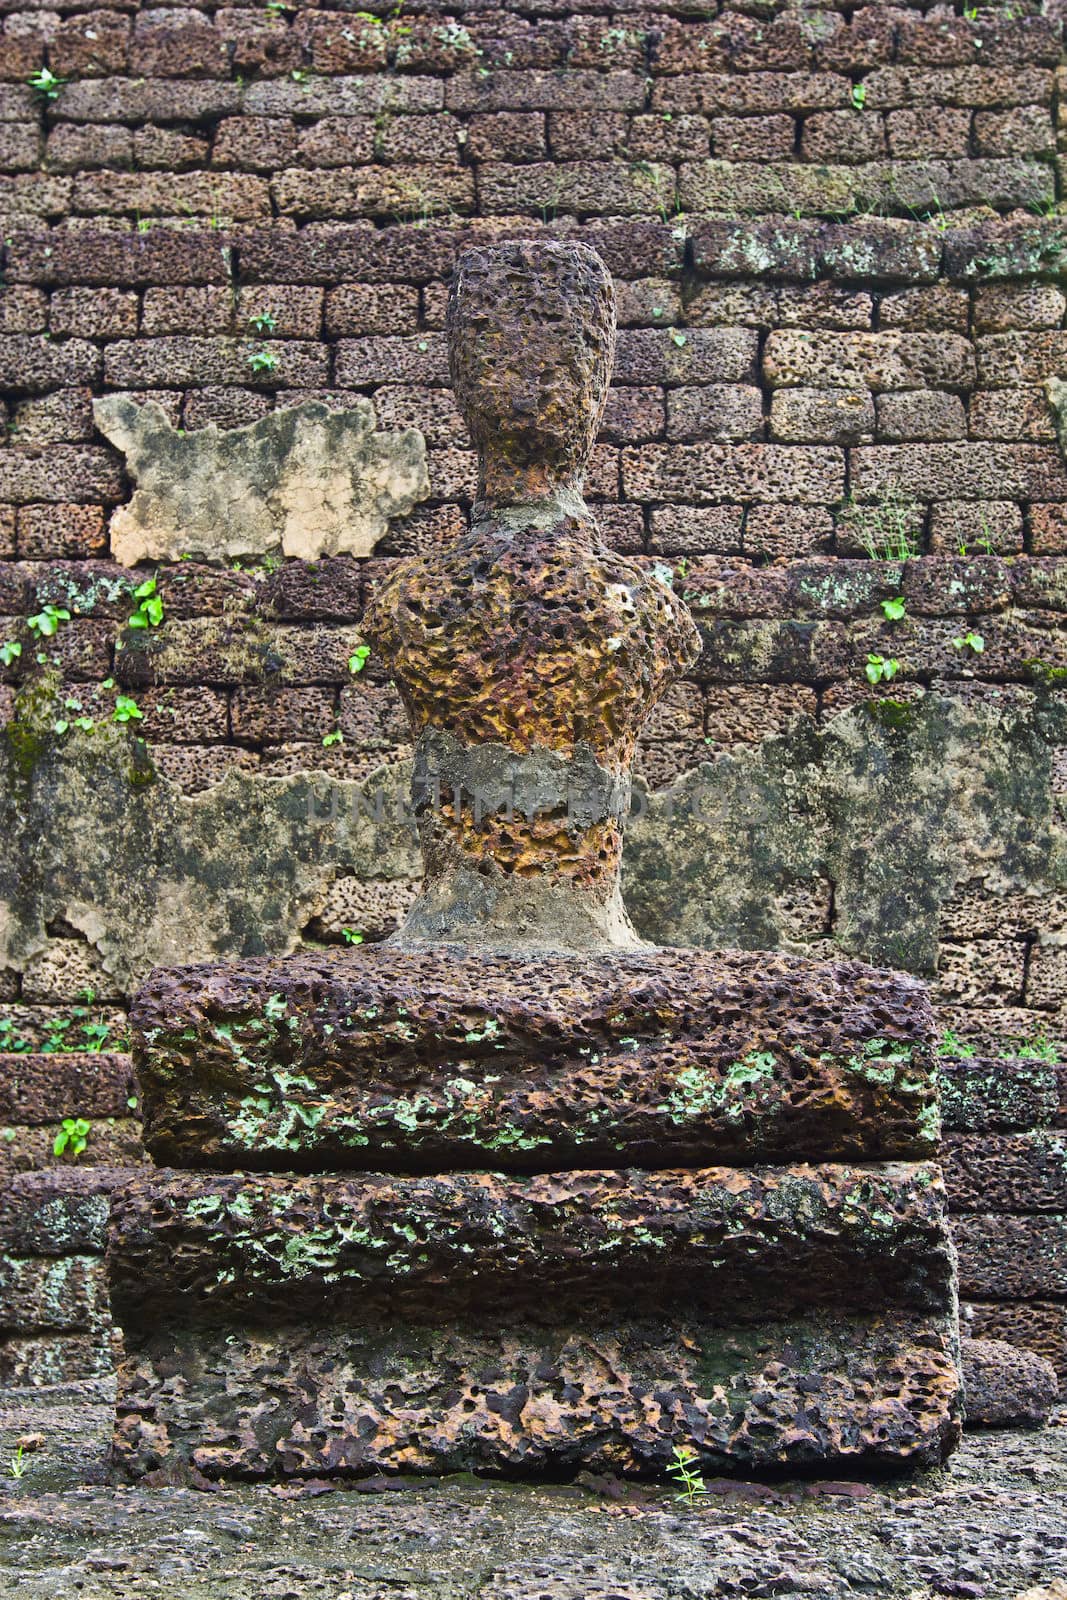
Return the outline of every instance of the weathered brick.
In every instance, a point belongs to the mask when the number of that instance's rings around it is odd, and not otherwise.
[[[727,383],[739,384],[752,383],[756,376],[757,336],[752,330],[731,328],[673,330],[649,328],[621,330],[617,339],[615,378],[618,383],[646,384]]]
[[[1023,500],[1059,500],[1067,496],[1067,477],[1059,452],[1049,447],[1016,444],[958,443],[862,447],[852,457],[852,481],[857,495],[874,499],[903,482],[912,495],[936,501],[949,498],[986,499],[1009,496]]]
[[[938,277],[941,261],[941,242],[930,228],[909,221],[859,219],[855,224],[818,224],[807,220],[778,217],[744,222],[727,219],[703,219],[693,226],[694,260],[698,269],[708,274],[806,281],[825,273],[844,280],[930,282]]]
[[[300,12],[295,20],[294,28],[315,73],[339,74],[374,70],[385,67],[387,55],[387,31],[379,24],[369,22],[364,18],[328,13]]]
[[[12,285],[0,288],[0,333],[34,333],[44,331],[48,317],[48,302],[46,296],[39,290],[17,285]]]
[[[904,109],[890,112],[886,118],[886,130],[889,154],[896,158],[967,156],[970,152],[972,111],[962,108],[925,106],[921,109]]]
[[[89,226],[49,232],[38,236],[20,236],[8,250],[8,278],[14,281],[61,285],[69,284],[114,286],[226,282],[230,260],[217,232],[185,229],[162,225],[146,230],[121,231]]]
[[[92,391],[86,388],[60,390],[16,402],[11,411],[10,435],[22,446],[39,446],[92,439],[94,429],[92,410]]]
[[[53,115],[60,121],[140,124],[147,121],[158,123],[199,123],[212,118],[235,114],[241,109],[241,88],[235,83],[223,81],[170,82],[158,77],[111,77],[99,81],[88,79],[70,82],[54,104]]]
[[[358,217],[424,218],[436,213],[470,209],[474,202],[474,180],[470,170],[424,165],[386,167],[376,166],[311,172],[300,168],[288,169],[274,176],[270,188],[279,212],[300,219],[319,219]]]
[[[834,532],[833,518],[825,508],[801,505],[752,504],[746,511],[743,541],[743,550],[747,558],[766,560],[799,559],[830,548]]]
[[[968,333],[969,301],[967,292],[944,283],[925,287],[904,289],[883,295],[879,304],[879,326],[884,329],[895,328],[913,331],[947,330],[964,336]]]
[[[248,384],[255,387],[276,389],[284,385],[315,386],[329,382],[329,352],[320,345],[294,340],[276,348],[280,363],[274,371],[256,373],[249,367],[249,356],[256,341],[187,336],[114,342],[105,351],[105,382],[116,387],[150,387],[156,385]]]
[[[1042,383],[1049,373],[1060,371],[1067,361],[1067,332],[1059,330],[1036,332],[1013,332],[980,336],[976,341],[976,352],[978,379],[981,384],[991,386]]]
[[[634,443],[662,437],[666,421],[663,391],[657,388],[612,387],[608,393],[600,434],[601,438],[612,443]],[[688,391],[707,395],[711,390]]]
[[[979,390],[971,396],[969,411],[969,436],[974,439],[1027,440],[1039,442],[1054,442],[1056,438],[1055,420],[1044,387],[1035,386]]]
[[[1061,327],[1067,310],[1067,298],[1060,289],[1050,284],[997,284],[979,285],[974,294],[974,327],[977,334],[986,334]]]
[[[233,319],[233,297],[227,287],[210,285],[146,289],[143,299],[141,333],[152,337],[178,333],[206,334],[231,331]]]
[[[622,71],[598,72],[575,70],[565,73],[541,72],[490,72],[486,75],[458,73],[445,85],[445,103],[448,109],[459,112],[554,110],[598,109],[639,111],[644,109],[645,95],[643,78],[636,73]]]
[[[151,77],[222,77],[228,74],[229,62],[225,45],[208,18],[195,11],[176,8],[172,10],[143,12],[136,17],[129,47],[129,65],[131,73]]]
[[[623,490],[627,497],[640,500],[693,502],[697,504],[723,500],[747,502],[771,498],[802,503],[834,504],[844,496],[844,455],[841,449],[752,444],[730,445],[648,445],[622,451]]]
[[[94,6],[90,12],[65,18],[59,23],[49,42],[49,60],[52,70],[60,77],[82,79],[123,73],[126,69],[131,20],[120,11]]]
[[[147,126],[133,131],[134,162],[137,167],[148,170],[184,171],[207,164],[210,151],[209,140],[170,128]]]
[[[763,116],[739,117],[713,117],[710,122],[710,151],[716,157],[724,161],[751,160],[772,161],[790,159],[793,155],[796,132],[794,117],[783,114]],[[708,155],[708,146],[705,138],[704,149],[695,151],[688,149],[679,153],[683,155]],[[679,122],[696,120],[679,117]]]
[[[106,530],[103,509],[98,505],[57,503],[42,505],[23,505],[18,512],[18,549],[22,557],[32,559],[48,559],[58,557],[78,557],[98,555],[106,548]]]
[[[944,391],[915,389],[903,392],[880,394],[876,402],[878,439],[888,441],[922,440],[927,441],[946,441],[967,437],[968,423],[962,400],[958,395]]]
[[[257,317],[267,316],[274,318],[275,326],[268,330],[270,338],[318,339],[321,329],[324,291],[316,286],[281,286],[260,285],[245,287],[239,291],[236,315],[238,327],[249,334],[257,332],[254,323]]]
[[[944,940],[939,946],[936,975],[932,990],[939,1000],[982,1006],[994,1004],[1022,1004],[1025,949],[1023,942],[1004,939],[984,939],[965,944],[955,944]]]
[[[1049,103],[1054,87],[1053,73],[1037,68],[963,66],[946,70],[924,70],[913,67],[892,66],[878,69],[866,77],[868,110],[881,110],[907,106],[941,107],[945,106],[990,107]]]
[[[318,740],[333,727],[335,719],[335,690],[324,687],[288,688],[274,687],[245,687],[235,690],[232,702],[232,723],[234,736],[239,740],[260,745],[278,744],[294,740]]]
[[[412,332],[417,328],[419,305],[418,290],[412,286],[345,283],[326,291],[324,324],[326,333],[333,337],[355,334],[392,334]]]
[[[762,393],[757,387],[732,384],[713,384],[705,386],[683,387],[669,391],[667,397],[667,438],[679,440],[723,440],[760,441],[764,436]]]
[[[614,215],[638,214],[655,215],[675,210],[675,169],[664,163],[632,163],[620,161],[530,163],[514,166],[487,162],[478,171],[478,196],[482,210],[491,213],[515,214],[529,211],[598,212]]]
[[[721,505],[706,507],[666,506],[654,508],[651,514],[650,552],[659,555],[734,554],[740,552],[743,512],[740,506]]]
[[[643,114],[630,117],[626,145],[627,152],[632,159],[655,162],[706,157],[712,147],[707,119],[694,115],[679,115],[668,120],[661,115]]]
[[[930,533],[930,552],[952,554],[1011,553],[1023,548],[1023,519],[1020,507],[1012,502],[997,500],[961,501],[956,500],[941,500],[931,506]]]
[[[846,675],[849,663],[848,639],[843,625],[835,622],[714,619],[700,625],[704,648],[692,675],[699,680],[718,684],[817,683]]]
[[[681,163],[677,186],[681,208],[688,211],[763,212],[788,212],[814,216],[835,215],[855,209],[856,195],[851,169],[844,166],[764,166],[757,163],[710,160]]]
[[[1038,941],[1031,950],[1026,985],[1026,1004],[1036,1007],[1047,1007],[1058,1013],[1062,1012],[1067,1002],[1067,949],[1060,945]],[[1059,1027],[1061,1019],[1057,1016],[1055,1026]]]
[[[877,391],[921,388],[930,385],[966,389],[974,383],[974,356],[969,342],[959,336],[891,331],[863,333],[826,333],[817,337],[797,331],[777,330],[770,334],[764,352],[764,373],[772,387],[813,385],[853,389],[865,387]]]
[[[49,502],[119,500],[123,491],[122,475],[113,453],[102,449],[71,445],[56,445],[43,452],[11,447],[0,453],[0,499],[21,504],[31,501]]]
[[[901,62],[921,66],[947,66],[970,62],[1008,61],[1014,63],[1044,62],[1055,63],[1059,58],[1058,30],[1051,19],[1033,16],[1019,17],[990,8],[972,16],[957,17],[942,10],[927,18],[910,16],[902,19],[899,27],[897,53]]]
[[[975,115],[974,132],[976,153],[983,156],[1014,155],[1047,155],[1055,151],[1055,132],[1049,110],[1042,106],[1018,106],[1006,111],[980,112]]]
[[[683,111],[716,114],[774,114],[808,112],[824,109],[847,108],[850,104],[852,85],[847,77],[825,73],[796,73],[752,72],[741,76],[703,73],[658,79],[653,85],[652,109],[656,111]]]
[[[980,614],[1004,610],[1010,605],[1012,596],[1011,568],[993,555],[960,556],[955,550],[951,556],[932,555],[905,565],[901,587],[910,611],[920,615],[953,615]]]
[[[547,155],[545,115],[539,111],[523,112],[504,111],[472,115],[467,125],[467,149],[472,159],[478,162],[492,161],[507,162],[538,161]]]
[[[14,124],[0,124],[0,171],[12,172],[33,170],[39,164],[42,140],[37,126],[22,126]]]
[[[655,327],[666,326],[681,319],[681,298],[678,286],[662,278],[649,278],[616,284],[617,312],[619,327]]]
[[[554,161],[585,161],[616,156],[626,150],[631,118],[623,111],[554,111],[548,114],[548,140]]]
[[[1043,505],[1035,505],[1030,508],[1029,515],[1031,534],[1030,547],[1035,555],[1043,555],[1067,553],[1067,503]]]
[[[945,236],[945,270],[949,277],[968,280],[988,280],[1057,277],[1062,269],[1062,259],[1067,248],[1067,228],[1058,217],[1025,219],[998,219],[984,222],[973,228],[956,230]]]
[[[297,127],[291,119],[282,117],[226,117],[216,128],[212,153],[213,165],[269,174],[292,163],[299,146]],[[369,158],[372,143],[369,120],[359,122],[367,154],[362,159]],[[359,159],[353,155],[349,159]]]
[[[770,437],[781,442],[804,443],[852,444],[872,441],[874,436],[875,412],[873,397],[866,388],[793,388],[777,390],[772,396],[770,414]]]
[[[370,336],[356,340],[340,340],[336,346],[335,375],[339,383],[356,386],[389,382],[450,385],[445,344],[440,334],[429,332],[424,335],[406,336]]]
[[[803,121],[801,151],[805,160],[816,161],[854,163],[878,159],[886,153],[886,134],[881,117],[851,110],[814,113]],[[778,151],[776,155],[788,155],[791,151]]]
[[[130,337],[136,334],[138,323],[138,296],[133,292],[99,288],[66,288],[52,293],[49,306],[49,328],[53,335],[86,339],[104,339]]]
[[[70,210],[72,179],[34,172],[0,177],[0,214],[8,218],[29,217],[60,219]]]
[[[132,130],[121,126],[60,124],[49,131],[46,152],[47,166],[54,171],[71,172],[100,167],[128,168],[134,164],[134,143]]]
[[[371,115],[393,111],[429,112],[442,110],[444,102],[444,87],[441,80],[429,77],[395,77],[381,74],[367,76],[311,78],[298,82],[290,80],[262,81],[251,84],[243,93],[243,109],[252,115],[269,117]]]
[[[173,178],[169,174],[101,172],[78,177],[74,184],[71,207],[74,212],[89,215],[106,214],[141,216],[155,215],[173,216],[177,210],[186,215],[244,221],[267,217],[271,214],[270,195],[266,179],[246,173],[188,174],[182,179],[180,201],[176,196]]]
[[[710,685],[705,687],[707,740],[710,744],[728,747],[738,744],[755,743],[783,733],[802,715],[814,720],[817,703],[814,690],[796,685],[762,684],[756,687],[736,683],[725,689]]]

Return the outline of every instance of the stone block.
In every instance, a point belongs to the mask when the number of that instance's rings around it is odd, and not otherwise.
[[[888,442],[912,440],[930,441],[951,441],[967,437],[968,418],[959,395],[936,389],[915,389],[902,392],[880,394],[877,398],[877,437]]]
[[[752,385],[712,384],[668,390],[666,433],[669,440],[762,441],[764,430],[762,391]]]
[[[776,390],[771,399],[770,424],[771,437],[778,442],[799,443],[853,444],[873,441],[875,425],[875,405],[869,389],[834,389],[796,387]]]
[[[1050,1361],[1037,1354],[999,1340],[964,1338],[961,1342],[966,1427],[1042,1427],[1047,1423],[1059,1391],[1055,1369]]]
[[[927,1046],[930,1022],[922,989],[911,980],[858,967],[815,966],[784,956],[700,955],[694,952],[531,961],[453,956],[447,964],[431,955],[374,948],[340,960],[269,962],[161,973],[139,995],[134,1014],[135,1055],[150,1148],[160,1160],[216,1165],[257,1164],[426,1167],[477,1162],[525,1171],[570,1164],[732,1159],[762,1159],[801,1148],[813,1158],[921,1153],[933,1148],[937,1127]],[[494,973],[491,1001],[475,1000],[487,959]],[[546,1098],[543,1073],[558,1086]]]
[[[763,356],[764,375],[773,388],[807,384],[819,387],[867,388],[876,392],[930,388],[967,389],[975,382],[974,356],[969,342],[960,336],[891,331],[863,333],[828,333],[815,338],[809,333],[781,330],[770,333]]]
[[[952,1208],[959,1212],[996,1211],[1019,1213],[1058,1212],[1067,1210],[1067,1170],[1063,1160],[1063,1134],[1039,1129],[1021,1133],[947,1134],[942,1151],[946,1188]]]
[[[650,445],[622,450],[622,483],[627,499],[700,503],[765,501],[771,499],[804,504],[829,505],[844,499],[844,452],[839,448],[766,444],[706,445]]]

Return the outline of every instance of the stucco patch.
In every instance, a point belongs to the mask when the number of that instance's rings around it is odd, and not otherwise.
[[[406,514],[429,493],[424,438],[417,430],[377,433],[374,409],[366,399],[345,410],[331,410],[319,401],[277,411],[241,428],[221,431],[214,423],[188,434],[174,429],[157,403],[138,404],[125,395],[115,395],[94,401],[94,417],[99,430],[126,455],[128,471],[138,486],[130,502],[115,512],[110,528],[114,558],[127,565],[190,555],[207,561],[273,553],[307,560],[342,553],[369,556],[392,518]]]

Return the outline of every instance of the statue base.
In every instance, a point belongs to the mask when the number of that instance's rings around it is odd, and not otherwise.
[[[182,1169],[138,1174],[112,1196],[108,1254],[113,1316],[125,1334],[115,1438],[116,1473],[253,1477],[473,1470],[558,1476],[583,1468],[662,1476],[675,1448],[694,1448],[710,1472],[858,1471],[934,1465],[954,1447],[960,1428],[955,1271],[936,1152],[938,1131],[929,1006],[922,985],[903,975],[770,953],[651,950],[592,955],[497,955],[448,946],[400,951],[387,945],[331,956],[257,960],[157,973],[134,1007],[135,1047],[151,1154]]]

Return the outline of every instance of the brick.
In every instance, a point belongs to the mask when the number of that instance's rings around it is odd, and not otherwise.
[[[663,506],[654,508],[651,514],[650,552],[657,555],[734,554],[740,552],[743,512],[740,506],[721,505],[706,507]]]
[[[651,278],[616,284],[617,312],[619,327],[655,327],[668,325],[679,320],[681,315],[681,298],[678,286],[660,278]]]
[[[75,181],[71,205],[74,212],[88,215],[105,214],[144,216],[154,215],[173,216],[177,210],[183,215],[224,219],[228,222],[253,220],[271,216],[270,194],[266,180],[256,175],[241,173],[186,174],[182,179],[180,199],[176,198],[173,178],[167,174],[102,172],[79,177]]]
[[[576,212],[597,212],[615,215],[640,214],[651,215],[673,212],[675,203],[675,169],[663,163],[637,163],[606,161],[533,163],[515,166],[487,162],[478,171],[478,192],[481,209],[489,213],[515,214],[529,211]]]
[[[126,70],[130,23],[129,18],[120,11],[94,7],[90,13],[66,18],[60,22],[49,42],[49,60],[52,70],[61,77],[82,79],[120,74]]]
[[[1048,447],[1014,444],[958,443],[861,447],[852,457],[852,483],[857,496],[874,500],[902,482],[908,486],[909,493],[923,499],[992,499],[1005,496],[1025,500],[1058,500],[1067,496],[1067,478],[1059,452]]]
[[[652,109],[656,111],[678,111],[736,115],[798,113],[849,107],[852,87],[848,77],[826,73],[796,73],[752,72],[741,76],[705,73],[658,79],[653,85]]]
[[[681,440],[725,440],[760,441],[764,435],[762,395],[759,389],[751,386],[727,384],[712,384],[707,386],[683,387],[670,391],[667,396],[667,438]]]
[[[18,511],[14,506],[0,506],[0,558],[10,559],[15,556],[17,547],[16,532]],[[0,717],[0,721],[9,720],[10,710],[8,713]],[[0,984],[0,993],[3,993],[2,984]]]
[[[1030,547],[1035,555],[1067,553],[1067,503],[1049,505],[1034,505],[1029,509],[1030,533]]]
[[[188,336],[116,342],[108,346],[105,355],[105,380],[109,385],[126,388],[147,387],[164,384],[191,385],[236,383],[275,389],[285,385],[314,386],[329,382],[329,352],[320,345],[291,340],[278,348],[279,366],[272,372],[253,373],[247,361],[254,341]]]
[[[773,161],[791,159],[794,152],[796,125],[793,117],[782,114],[764,116],[738,117],[713,117],[710,122],[710,151],[716,157],[724,161],[749,160]],[[681,155],[708,154],[707,142],[702,151],[680,150]]]
[[[177,9],[142,13],[136,17],[129,48],[129,66],[132,74],[152,77],[222,77],[228,74],[229,62],[225,44],[207,18],[194,11]]]
[[[446,351],[443,339],[439,334],[429,333],[421,336],[394,337],[373,335],[357,340],[340,340],[336,346],[335,373],[338,382],[355,386],[388,382],[450,385]]]
[[[353,16],[300,12],[296,18],[293,31],[297,34],[306,54],[310,54],[312,69],[315,73],[338,74],[376,70],[386,66],[387,46],[386,30],[381,26]]]
[[[940,615],[980,614],[1004,610],[1010,605],[1012,597],[1011,569],[1007,564],[993,556],[981,555],[962,557],[955,552],[946,557],[933,554],[905,565],[901,589],[907,600],[909,610],[917,614]]]
[[[943,941],[939,945],[933,992],[937,999],[952,1003],[980,1006],[1022,1003],[1025,948],[1023,942],[1004,939],[982,939],[964,945]]]
[[[942,66],[970,62],[1007,61],[1013,63],[1043,62],[1056,63],[1059,58],[1058,31],[1052,19],[1029,16],[1020,18],[1006,13],[1002,16],[991,8],[975,17],[958,17],[940,12],[929,18],[908,17],[902,20],[898,36],[898,57],[902,62],[923,66]]]
[[[168,128],[149,126],[135,130],[133,137],[134,161],[136,166],[145,170],[164,169],[170,171],[185,171],[195,167],[207,165],[211,147],[208,140]]]
[[[541,72],[491,72],[487,74],[457,74],[445,84],[445,103],[448,109],[463,113],[498,111],[564,110],[590,110],[643,111],[645,107],[644,77],[636,73],[621,71],[597,72],[573,70],[565,73]]]
[[[755,743],[782,734],[802,715],[815,720],[817,702],[814,690],[793,685],[762,684],[757,687],[733,685],[726,689],[710,686],[706,688],[706,722],[708,743],[728,747],[738,744]]]
[[[547,154],[545,115],[541,111],[527,112],[507,112],[476,114],[468,120],[466,148],[471,158],[478,162],[490,161],[517,162],[542,160]]]
[[[232,723],[234,738],[259,745],[272,745],[294,740],[318,740],[333,727],[335,720],[335,691],[323,687],[293,688],[258,688],[248,687],[235,690],[232,703]]]
[[[122,474],[113,453],[102,449],[71,445],[54,445],[44,453],[12,447],[0,453],[0,499],[21,503],[32,501],[117,501],[123,494]]]
[[[967,291],[944,284],[904,289],[883,295],[879,303],[879,326],[883,329],[893,328],[914,331],[944,330],[963,335],[967,335],[970,306]]]
[[[1014,597],[1017,604],[1025,608],[1067,610],[1067,564],[1054,558],[1029,557],[1013,564],[1011,570]],[[1063,923],[1067,929],[1067,902],[1063,907]],[[1054,910],[1050,904],[1050,919]]]
[[[71,288],[58,290],[51,297],[49,308],[49,326],[52,333],[61,337],[85,339],[102,339],[128,337],[136,334],[138,322],[138,298],[136,294],[113,289]]]
[[[297,128],[291,119],[282,117],[248,117],[225,118],[216,127],[212,153],[212,163],[217,166],[270,174],[291,164],[297,154],[300,144]],[[353,120],[361,134],[366,155],[361,158],[368,159],[372,143],[369,119],[362,121]],[[360,159],[353,153],[348,160]],[[329,119],[337,123],[343,119]]]
[[[393,116],[380,120],[374,128],[373,151],[375,160],[390,163],[435,163],[455,167],[459,163],[465,140],[465,131],[462,123],[451,114],[443,113],[430,116]]]
[[[1067,1169],[1062,1159],[1063,1135],[1038,1130],[1017,1134],[947,1135],[942,1160],[950,1206],[957,1211],[1051,1212],[1067,1209]]]
[[[967,156],[970,152],[970,142],[972,114],[969,109],[925,106],[920,110],[905,109],[890,112],[885,121],[889,154],[895,158]]]
[[[270,338],[318,339],[321,331],[324,291],[318,286],[278,286],[260,285],[242,288],[238,294],[237,325],[248,334],[254,333],[253,319],[264,314],[274,317],[276,325],[270,332]]]
[[[257,608],[265,615],[305,621],[349,620],[362,611],[362,564],[343,555],[314,562],[288,561],[258,587]]]
[[[1005,111],[976,113],[974,121],[975,150],[979,156],[1020,155],[1048,155],[1055,151],[1055,132],[1049,111],[1044,106],[1017,106]]]
[[[874,438],[875,408],[871,394],[866,388],[840,389],[795,388],[778,390],[772,396],[770,414],[770,437],[780,442],[846,444],[869,442]]]
[[[1051,72],[1029,67],[1018,69],[999,67],[964,66],[946,70],[922,70],[895,66],[877,69],[865,79],[867,90],[866,106],[868,110],[884,110],[907,106],[940,107],[991,107],[1049,103],[1053,91],[1054,78]]]
[[[177,333],[200,334],[230,332],[233,319],[233,301],[231,292],[226,286],[188,286],[146,289],[143,299],[141,333],[153,337]]]
[[[1067,1003],[1067,949],[1056,944],[1038,942],[1031,950],[1026,986],[1026,1002],[1029,1006],[1049,1008],[1057,1012],[1062,1011]]]
[[[776,499],[801,503],[834,504],[844,496],[844,455],[840,449],[770,445],[651,445],[622,451],[623,490],[627,497],[640,500],[710,502]]]
[[[119,126],[95,125],[77,126],[62,124],[52,129],[47,138],[46,164],[52,171],[75,172],[87,169],[107,167],[130,168],[134,161],[134,143],[132,130]]]
[[[810,685],[846,675],[848,668],[848,643],[843,625],[835,622],[714,619],[699,625],[705,649],[691,676],[708,683],[729,684],[801,683]]]
[[[745,222],[722,218],[700,220],[692,227],[694,258],[697,269],[709,275],[769,278],[803,282],[825,272],[843,280],[931,282],[939,277],[942,244],[928,226],[895,220],[861,220],[845,225],[776,217]]]
[[[200,793],[222,782],[231,770],[256,771],[260,764],[260,757],[255,752],[223,745],[169,745],[155,741],[151,747],[151,760],[158,774],[186,794]]]
[[[389,751],[409,743],[411,737],[408,722],[399,696],[392,684],[378,685],[361,683],[341,689],[339,725],[346,739],[360,750]]]
[[[73,181],[68,178],[36,173],[19,173],[11,176],[0,176],[0,214],[8,218],[31,217],[59,219],[69,211]]]
[[[54,1124],[63,1114],[80,1115],[90,1119],[128,1116],[127,1100],[134,1092],[134,1080],[128,1055],[79,1051],[74,1053],[25,1054],[3,1057],[5,1082],[0,1083],[0,1121],[31,1126]]]
[[[36,126],[21,126],[13,124],[0,124],[0,170],[7,172],[28,171],[33,169],[39,164],[41,148],[41,136]]]
[[[663,437],[665,424],[664,393],[658,388],[613,387],[609,390],[599,437],[614,443],[633,443]],[[691,391],[705,395],[709,390]],[[467,443],[465,431],[460,443]]]
[[[15,285],[0,287],[0,333],[35,333],[44,331],[48,317],[48,300],[40,290]]]
[[[729,328],[671,330],[651,328],[621,330],[618,336],[614,373],[616,382],[637,384],[752,383],[756,377],[757,335],[749,329]]]
[[[757,163],[711,160],[683,162],[678,171],[678,195],[683,211],[769,212],[795,212],[813,216],[838,214],[855,209],[856,195],[851,169],[843,166],[764,166]]]
[[[1055,420],[1046,394],[1042,386],[977,390],[971,397],[969,412],[969,436],[974,439],[1027,440],[1039,442],[1054,442],[1056,438]]]
[[[1025,383],[1042,383],[1049,373],[1061,370],[1067,361],[1067,332],[1059,330],[1036,332],[1013,332],[980,336],[975,342],[978,378],[980,383],[987,386],[1010,385]]]
[[[886,134],[880,116],[849,110],[816,113],[804,119],[802,128],[801,151],[805,160],[813,161],[855,163],[877,159],[886,154]],[[786,150],[775,152],[778,157],[791,155],[792,145]],[[744,159],[743,145],[737,152]]]
[[[789,72],[800,71],[811,65],[811,35],[792,16],[782,15],[768,19],[727,14],[711,22],[698,22],[666,20],[653,39],[655,68],[658,73],[674,73],[730,67],[747,74],[762,69],[784,69]]]
[[[743,545],[745,557],[772,561],[798,559],[830,548],[834,530],[833,518],[825,508],[787,504],[779,505],[755,504],[746,509]]]
[[[623,153],[627,148],[631,120],[623,111],[553,111],[548,116],[548,141],[554,161],[580,161],[611,157]]]
[[[55,103],[51,114],[59,121],[141,124],[145,122],[194,124],[237,113],[241,105],[241,89],[235,82],[171,82],[158,78],[110,77],[102,81],[87,79],[69,83]]]
[[[56,391],[17,402],[13,407],[9,433],[21,446],[38,446],[91,439],[94,431],[91,390],[79,388]]]
[[[661,115],[642,114],[630,117],[626,146],[627,152],[633,160],[659,161],[706,157],[711,147],[708,119],[693,115],[681,115],[667,120]]]
[[[923,387],[930,384],[963,389],[974,383],[974,358],[969,342],[957,336],[898,332],[828,333],[817,338],[799,331],[780,330],[771,332],[764,351],[764,372],[772,387],[807,385],[853,388],[867,387],[876,392]]]
[[[102,1260],[86,1255],[70,1254],[52,1258],[0,1256],[0,1298],[5,1308],[5,1324],[26,1331],[45,1328],[68,1329],[93,1328],[106,1321],[108,1300],[106,1275]]]
[[[1035,207],[1048,205],[1054,196],[1055,179],[1050,167],[1036,160],[980,157],[949,160],[931,158],[872,164],[854,169],[857,204],[866,207],[878,205],[914,213],[930,212],[936,217],[947,211],[966,206]]]
[[[64,231],[56,230],[39,238],[21,239],[8,250],[8,278],[51,285],[118,286],[226,282],[228,274],[228,257],[216,231],[201,232],[161,225],[143,232],[132,229],[126,232],[89,226]]]
[[[444,86],[440,80],[430,77],[376,75],[348,77],[311,78],[298,83],[291,80],[255,82],[244,91],[243,110],[254,116],[341,116],[359,114],[374,116],[386,112],[434,112],[444,108]]]
[[[23,505],[18,512],[18,549],[22,558],[37,559],[92,556],[102,553],[106,547],[106,531],[103,510],[99,505],[68,504],[58,503],[43,505]]]
[[[229,730],[229,708],[225,693],[197,686],[192,688],[145,689],[137,698],[144,719],[138,726],[138,733],[152,742],[197,744],[227,739]]]
[[[419,305],[418,291],[414,286],[346,283],[325,291],[324,331],[331,337],[372,333],[392,334],[412,332],[417,328]]]
[[[967,416],[960,396],[940,390],[925,390],[918,389],[897,393],[879,394],[876,402],[878,439],[886,441],[920,440],[925,441],[947,441],[965,438],[968,430]]]
[[[975,555],[985,552],[1012,553],[1023,548],[1023,518],[1021,508],[1012,502],[997,500],[980,500],[976,502],[945,500],[934,503],[931,508],[930,543],[931,552],[964,553]]]
[[[1061,270],[1061,261],[1067,246],[1067,227],[1057,216],[1045,219],[986,221],[973,228],[954,231],[945,238],[945,271],[950,278],[982,281],[1057,276]]]
[[[1060,289],[1050,284],[997,284],[979,285],[974,294],[974,327],[977,334],[1000,333],[1061,327],[1067,310],[1067,298]]]
[[[470,170],[423,165],[387,167],[344,168],[333,171],[310,171],[298,168],[285,170],[274,177],[270,188],[279,213],[303,220],[373,216],[399,218],[406,216],[423,218],[438,212],[469,209],[474,205],[474,180]]]

